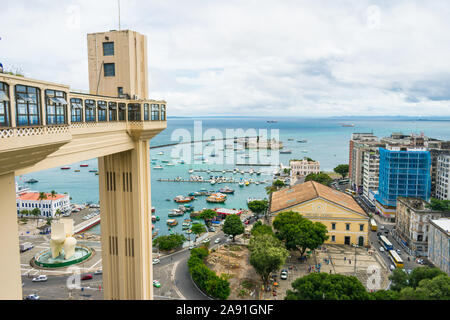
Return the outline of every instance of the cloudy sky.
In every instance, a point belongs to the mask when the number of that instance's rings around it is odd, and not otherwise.
[[[214,115],[277,115],[281,116],[386,115],[450,116],[450,0],[395,0],[307,0],[121,0],[121,27],[138,31],[148,36],[149,88],[150,98],[167,100],[169,116]],[[117,0],[17,0],[3,3],[0,12],[0,61],[10,69],[20,69],[28,77],[68,84],[74,89],[88,89],[86,33],[118,29]]]

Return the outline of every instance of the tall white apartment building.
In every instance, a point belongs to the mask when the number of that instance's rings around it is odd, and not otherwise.
[[[443,200],[450,200],[450,187],[449,183],[450,167],[450,154],[445,154],[443,155],[439,155],[437,161],[436,187],[436,198]]]
[[[363,171],[363,195],[369,200],[369,193],[371,190],[375,191],[378,189],[379,177],[379,155],[378,150],[368,150],[364,152]]]

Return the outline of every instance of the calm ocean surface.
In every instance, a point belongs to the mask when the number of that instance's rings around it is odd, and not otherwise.
[[[226,129],[256,129],[257,133],[260,129],[267,129],[270,138],[270,129],[278,129],[280,139],[284,145],[284,149],[291,149],[293,154],[279,154],[280,163],[288,165],[290,159],[308,157],[321,162],[321,170],[330,171],[338,164],[348,163],[348,142],[352,132],[372,132],[379,137],[388,136],[393,132],[418,133],[422,132],[429,137],[450,140],[450,121],[427,121],[358,118],[346,119],[262,118],[168,118],[167,129],[154,138],[151,142],[152,147],[178,141],[172,141],[171,137],[175,129],[184,129],[189,131],[194,139],[194,121],[201,121],[204,134],[207,129],[217,129],[226,137]],[[205,188],[209,190],[217,190],[227,185],[235,190],[235,195],[230,195],[224,204],[210,204],[205,201],[206,197],[200,197],[192,203],[196,210],[219,207],[234,208],[246,208],[246,198],[251,197],[265,197],[265,184],[240,187],[236,184],[221,183],[213,186],[209,183],[169,182],[158,182],[157,178],[189,177],[188,169],[234,169],[236,164],[213,164],[218,158],[208,158],[209,162],[204,164],[180,164],[178,159],[171,159],[172,147],[151,149],[150,159],[158,159],[151,165],[152,191],[152,204],[156,209],[156,215],[162,219],[154,225],[159,235],[167,234],[166,218],[169,211],[179,206],[173,201],[166,201],[167,198],[172,199],[178,195],[184,195]],[[81,162],[88,164],[89,168],[79,168],[80,163],[70,164],[72,170],[62,170],[56,168],[17,177],[17,182],[25,187],[24,181],[33,178],[40,181],[30,186],[32,190],[48,192],[55,189],[58,193],[69,192],[73,203],[99,202],[98,177],[87,170],[97,169],[97,159]],[[270,179],[275,167],[261,167],[253,166],[254,171],[261,170],[261,176],[226,173],[194,173],[208,179],[210,175],[217,176],[233,176],[237,179],[252,179],[256,181]],[[339,123],[353,123],[355,127],[342,127]],[[178,227],[172,228],[177,232],[181,232],[181,216]],[[176,166],[168,166],[160,160],[168,160]],[[152,168],[157,165],[161,165],[165,168],[159,171]],[[101,226],[96,226],[90,232],[99,232]],[[242,170],[249,170],[250,166],[238,166]],[[298,143],[298,139],[306,139],[308,143]],[[198,157],[191,148],[191,158]],[[277,120],[277,123],[267,123],[266,120]],[[290,137],[295,141],[287,141]],[[164,155],[156,154],[164,151]],[[73,172],[77,168],[81,172]],[[203,142],[203,147],[209,148]]]

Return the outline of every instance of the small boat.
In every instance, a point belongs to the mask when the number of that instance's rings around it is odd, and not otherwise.
[[[257,181],[256,180],[255,185],[259,185],[259,182]]]
[[[245,185],[244,181],[240,181],[239,183],[239,187],[244,187]]]
[[[219,189],[219,192],[222,193],[228,194],[232,194],[234,193],[234,189],[232,189],[227,186],[226,186],[223,188]]]
[[[86,164],[80,164],[80,167],[87,167],[90,165]]]
[[[178,221],[175,219],[167,219],[166,221],[167,225],[171,226],[175,226],[178,225]]]
[[[288,138],[288,141],[294,141],[294,139],[292,138]]]
[[[182,160],[178,162],[181,164],[185,164],[185,162],[186,161]]]
[[[174,166],[174,164],[172,163],[167,163],[166,166]]]
[[[261,172],[259,171],[256,172],[257,175],[261,175]]]
[[[151,220],[152,218],[152,222],[156,222],[156,216],[154,215],[152,215]]]
[[[151,212],[154,213],[155,213],[156,210],[155,207],[151,207]]]
[[[282,154],[292,154],[292,150],[280,150],[279,153]]]
[[[98,170],[93,169],[91,170],[88,171],[94,173],[98,172]]]
[[[168,213],[168,217],[174,217],[183,216],[184,214],[185,213],[181,210],[177,209],[174,209]]]
[[[79,172],[81,171],[77,169],[75,170],[73,171],[75,172]]]
[[[216,180],[212,179],[210,182],[211,186],[212,185],[216,184]]]
[[[277,120],[268,120],[267,123],[277,123]]]
[[[169,163],[169,160],[161,160],[162,163]]]
[[[226,195],[225,195],[221,193],[213,193],[215,194],[211,194],[206,200],[207,202],[216,203],[222,203],[226,201]]]
[[[245,186],[247,186],[251,183],[249,181],[245,181]]]
[[[62,167],[59,169],[64,170],[68,170],[71,168],[69,167]]]
[[[186,232],[187,234],[191,234],[192,232],[191,228],[190,230],[189,228]]]
[[[195,171],[192,169],[191,169],[187,172],[192,173]]]
[[[24,182],[30,184],[31,184],[39,182],[38,180],[34,179],[30,179]]]
[[[161,166],[157,166],[153,167],[153,169],[163,169],[163,167]]]
[[[158,155],[164,155],[164,152],[160,152],[158,153],[156,154]]]
[[[186,197],[180,195],[176,197],[173,200],[178,203],[185,203],[193,201],[196,198],[192,197],[194,196]]]
[[[305,143],[308,141],[305,139],[300,139],[302,140],[297,140],[297,142],[301,143]]]
[[[164,199],[167,201],[171,201],[171,199],[169,198]]]
[[[94,174],[98,176],[100,174],[98,172],[94,172],[96,173]]]
[[[307,150],[303,150],[300,152],[306,153],[309,151]]]
[[[356,125],[354,124],[348,124],[342,123],[341,126],[344,127],[353,127]]]

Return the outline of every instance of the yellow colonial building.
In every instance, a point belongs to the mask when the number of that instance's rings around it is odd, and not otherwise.
[[[325,243],[338,244],[356,244],[362,246],[368,245],[369,229],[369,217],[351,196],[313,181],[309,181],[304,183],[280,190],[272,194],[270,206],[270,211],[273,216],[286,211],[293,211],[298,213],[314,222],[321,222],[327,227],[329,238]]]

